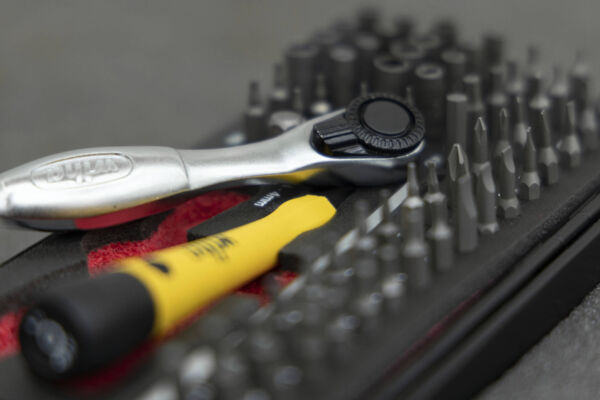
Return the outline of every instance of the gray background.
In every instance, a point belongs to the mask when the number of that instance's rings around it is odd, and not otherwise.
[[[104,145],[166,145],[186,148],[236,120],[243,109],[249,79],[258,79],[265,88],[269,85],[273,61],[279,59],[285,46],[332,22],[335,18],[351,16],[361,2],[348,0],[331,2],[313,0],[295,1],[255,0],[221,1],[54,1],[5,0],[0,2],[0,171],[43,155],[73,148]],[[464,37],[474,37],[484,31],[498,31],[507,34],[512,56],[523,60],[527,44],[539,44],[548,65],[558,62],[566,67],[570,64],[575,48],[586,50],[597,74],[600,63],[600,52],[596,51],[600,28],[597,24],[600,6],[597,1],[557,1],[421,0],[379,2],[390,15],[412,15],[425,26],[439,16],[451,16],[463,25]],[[600,391],[600,352],[598,327],[600,319],[600,289],[596,289],[577,310],[481,397],[486,398],[597,398]],[[7,259],[40,238],[43,234],[20,231],[0,230],[0,260]]]

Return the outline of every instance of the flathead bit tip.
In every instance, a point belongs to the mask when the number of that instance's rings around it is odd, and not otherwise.
[[[502,108],[499,113],[500,134],[500,138],[506,140],[510,139],[509,138],[509,123],[508,119],[509,117],[506,108]]]

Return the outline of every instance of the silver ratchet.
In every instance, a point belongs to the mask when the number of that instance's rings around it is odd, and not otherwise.
[[[42,230],[87,230],[116,225],[157,213],[170,208],[202,190],[237,185],[249,179],[274,180],[289,179],[300,181],[308,179],[335,178],[337,184],[375,185],[398,181],[402,176],[399,167],[415,159],[423,150],[425,129],[422,115],[416,108],[397,96],[385,94],[371,94],[355,98],[345,110],[339,110],[305,122],[272,139],[235,147],[204,150],[178,150],[166,147],[103,147],[70,151],[38,159],[0,174],[0,217],[19,225]]]

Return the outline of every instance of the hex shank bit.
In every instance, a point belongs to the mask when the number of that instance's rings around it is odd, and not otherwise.
[[[448,174],[454,195],[454,200],[452,203],[452,208],[457,251],[463,253],[473,252],[477,247],[478,243],[477,223],[478,214],[472,188],[472,182],[466,155],[460,145],[454,144],[448,158]]]

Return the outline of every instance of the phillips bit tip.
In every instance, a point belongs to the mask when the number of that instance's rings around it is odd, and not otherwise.
[[[516,194],[516,170],[513,157],[512,147],[508,146],[503,149],[501,155],[501,162],[499,166],[499,186],[498,213],[501,218],[508,219],[513,219],[520,215],[520,204]]]
[[[453,218],[455,226],[454,230],[456,239],[456,246],[459,252],[466,253],[473,251],[477,248],[478,242],[477,224],[478,214],[472,188],[472,183],[466,156],[461,146],[457,144],[454,144],[448,158],[448,175],[451,188]]]
[[[576,122],[576,118],[575,103],[572,101],[566,104],[566,117],[567,127],[562,137],[557,144],[557,147],[562,156],[565,165],[569,168],[575,168],[581,165],[582,153],[582,148],[577,131]]]
[[[493,177],[490,163],[486,162],[480,166],[479,173],[475,175],[475,192],[478,215],[478,230],[483,235],[490,235],[496,233],[499,229],[499,227],[496,216],[497,210],[497,195],[496,186]]]
[[[499,111],[498,120],[498,136],[496,142],[494,146],[493,155],[494,169],[499,172],[499,167],[502,160],[502,151],[507,147],[511,146],[510,142],[509,133],[509,119],[507,110],[503,108]]]
[[[457,144],[454,144],[451,149],[448,159],[449,171],[451,178],[454,181],[458,180],[461,177],[470,175],[468,165],[467,157],[461,145]]]
[[[473,145],[473,152],[472,171],[475,176],[477,176],[482,168],[484,164],[489,163],[488,145],[488,141],[487,128],[483,119],[484,118],[479,117],[476,122],[474,130]]]
[[[524,147],[522,159],[523,159],[523,169],[521,175],[519,186],[519,196],[522,200],[529,201],[535,200],[539,198],[541,193],[541,183],[537,168],[537,151],[533,139],[531,128],[527,130],[526,142]]]
[[[542,131],[538,133],[540,136],[540,144],[538,152],[538,162],[540,175],[544,184],[548,186],[557,183],[559,179],[559,172],[558,157],[553,147],[549,125],[544,111],[542,110],[537,114],[538,122],[538,126]]]

